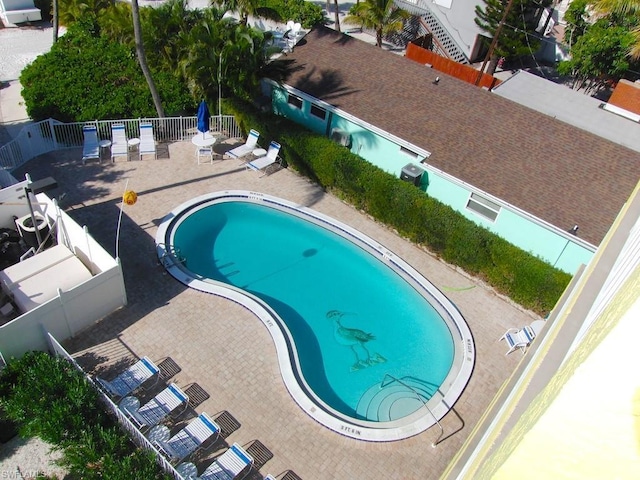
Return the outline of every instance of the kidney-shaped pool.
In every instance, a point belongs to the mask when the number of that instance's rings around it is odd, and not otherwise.
[[[438,289],[393,253],[358,231],[317,212],[268,195],[243,191],[224,191],[196,198],[176,208],[163,220],[156,237],[158,255],[167,269],[175,278],[196,289],[230,298],[250,308],[269,329],[274,340],[283,377],[290,394],[308,414],[331,429],[350,437],[378,441],[402,439],[424,431],[446,414],[462,392],[472,372],[475,356],[472,336],[460,312]]]

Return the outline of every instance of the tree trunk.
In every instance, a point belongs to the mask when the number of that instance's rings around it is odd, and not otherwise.
[[[489,62],[486,73],[490,75],[494,75],[499,59],[500,58],[496,55],[492,55]]]
[[[340,29],[339,13],[339,9],[338,0],[334,0],[335,8],[335,30],[338,32],[342,31]]]
[[[142,39],[142,37],[138,1],[136,0],[131,1],[136,53],[138,58],[139,63],[149,87],[156,110],[159,118],[164,118],[165,116],[160,97],[154,82],[146,60],[146,56]]]
[[[53,43],[56,43],[58,39],[59,22],[58,13],[58,0],[53,0],[52,4],[53,8]]]
[[[378,28],[377,30],[376,28],[376,45],[380,48],[382,48],[382,28]]]

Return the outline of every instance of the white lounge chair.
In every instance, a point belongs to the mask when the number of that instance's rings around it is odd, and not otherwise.
[[[83,134],[84,138],[83,142],[82,163],[84,164],[86,160],[93,159],[100,159],[100,153],[99,142],[97,134],[97,130],[96,126],[90,125],[84,125],[83,128]]]
[[[95,378],[98,383],[107,393],[113,397],[124,397],[135,391],[147,381],[155,376],[157,381],[159,377],[159,369],[148,357],[144,357],[120,374],[114,379],[110,381],[105,380],[99,377]]]
[[[279,160],[278,156],[281,146],[278,142],[272,141],[269,146],[267,153],[263,156],[255,159],[245,164],[246,169],[249,169],[258,172],[262,172],[261,177],[265,175],[269,172],[269,169],[275,167]]]
[[[203,472],[198,478],[200,480],[231,480],[244,477],[248,474],[253,464],[253,459],[239,444],[234,443]],[[244,475],[240,476],[244,471]]]
[[[125,127],[123,124],[115,124],[111,126],[112,132],[111,159],[114,163],[116,158],[124,156],[128,159],[128,142],[126,134]]]
[[[188,397],[176,384],[172,383],[165,389],[141,407],[137,398],[133,396],[128,396],[120,401],[119,407],[140,429],[154,426],[160,423],[170,414],[180,406],[184,405],[183,412],[188,405]]]
[[[512,328],[508,329],[505,333],[499,340],[505,340],[509,348],[505,355],[507,355],[520,348],[524,354],[526,349],[540,332],[545,323],[543,320],[535,320],[531,325],[523,327],[522,329]]]
[[[146,154],[152,154],[156,160],[157,156],[156,144],[154,136],[153,127],[151,123],[140,124],[140,134],[139,155],[139,159],[142,160],[142,156]]]
[[[208,440],[213,437],[217,437],[220,432],[220,428],[214,421],[210,419],[206,413],[201,413],[198,417],[193,420],[186,426],[173,436],[165,441],[156,441],[155,443],[159,450],[172,462],[178,462],[197,450]],[[165,425],[156,428],[169,429]]]
[[[224,156],[228,156],[232,158],[241,158],[246,156],[253,152],[254,149],[256,149],[258,139],[260,135],[258,131],[251,129],[245,143],[226,152]]]

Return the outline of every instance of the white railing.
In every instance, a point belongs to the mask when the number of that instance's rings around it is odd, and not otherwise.
[[[13,170],[28,161],[40,155],[56,150],[81,147],[83,143],[82,125],[96,125],[99,139],[111,139],[111,125],[116,124],[123,124],[129,138],[139,137],[139,123],[149,123],[153,125],[155,139],[159,142],[172,142],[183,141],[190,138],[197,133],[197,117],[188,117],[146,118],[114,120],[99,120],[86,122],[63,123],[54,119],[50,119],[26,125],[15,139],[0,147],[0,168],[6,170]],[[211,116],[209,124],[211,132],[219,132],[227,138],[242,138],[242,133],[234,117],[230,115]]]
[[[176,480],[184,480],[184,478],[173,466],[138,429],[117,406],[98,386],[91,376],[87,374],[69,353],[60,344],[49,332],[46,332],[48,343],[52,353],[70,362],[74,367],[80,371],[83,375],[98,392],[100,398],[107,410],[115,416],[122,428],[126,430],[135,444],[144,449],[152,451],[155,455],[156,461],[166,473],[170,475]]]

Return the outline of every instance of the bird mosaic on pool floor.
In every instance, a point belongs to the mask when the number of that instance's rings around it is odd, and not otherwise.
[[[331,310],[326,313],[326,318],[334,322],[334,337],[339,344],[350,347],[356,357],[356,361],[351,367],[351,371],[357,371],[368,367],[374,365],[387,362],[386,358],[376,352],[371,353],[365,344],[375,339],[374,335],[359,329],[346,327],[342,325],[342,318],[348,314],[337,310]]]

